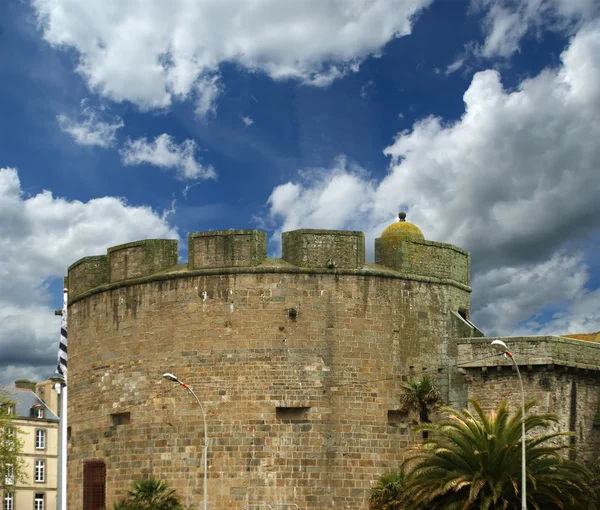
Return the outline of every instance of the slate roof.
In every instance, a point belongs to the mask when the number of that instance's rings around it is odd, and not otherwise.
[[[43,407],[45,410],[44,415],[44,419],[52,421],[59,421],[59,417],[51,411],[48,407],[32,390],[17,388],[9,386],[0,386],[0,395],[6,395],[10,400],[15,402],[15,416],[22,418],[33,418],[32,409],[36,407]]]

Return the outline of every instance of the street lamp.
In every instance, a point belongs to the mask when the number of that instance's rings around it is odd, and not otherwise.
[[[502,340],[495,340],[491,342],[492,347],[501,354],[505,355],[511,359],[515,367],[517,372],[521,390],[522,418],[521,422],[522,426],[522,480],[521,489],[522,493],[521,502],[522,502],[521,506],[522,510],[526,510],[526,454],[525,431],[525,397],[522,379],[518,365],[512,353],[508,349],[507,345]]]
[[[203,494],[203,509],[207,510],[207,503],[208,499],[207,494],[207,443],[208,439],[207,434],[207,426],[205,413],[202,404],[192,388],[183,382],[172,373],[164,373],[163,378],[177,383],[189,391],[194,397],[200,406],[203,422],[204,429],[203,452],[204,485]]]

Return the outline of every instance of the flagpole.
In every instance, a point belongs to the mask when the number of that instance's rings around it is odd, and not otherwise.
[[[60,506],[59,510],[67,510],[67,425],[68,421],[67,410],[67,398],[68,390],[66,373],[65,375],[65,382],[62,387],[61,398],[61,402],[60,431],[61,435],[60,442],[60,452],[59,456],[60,460],[60,465],[59,469],[61,474],[59,492]]]
[[[67,458],[68,402],[67,369],[67,319],[68,297],[68,289],[64,287],[63,298],[63,306],[61,314],[61,332],[58,354],[56,373],[62,376],[64,380],[59,389],[60,399],[60,413],[58,465],[58,510],[67,510]]]

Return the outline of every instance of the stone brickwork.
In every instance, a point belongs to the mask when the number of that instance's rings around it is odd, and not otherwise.
[[[68,268],[69,277],[66,278],[66,286],[71,296],[76,296],[88,290],[109,282],[109,271],[108,258],[105,254],[98,256],[90,256],[79,260]]]
[[[221,231],[190,233],[188,237],[188,269],[218,268],[227,267],[249,267],[259,265],[266,257],[266,233],[255,230],[231,230],[227,231]]]
[[[336,269],[341,268],[361,269],[365,263],[365,238],[362,232],[304,229],[282,233],[282,256],[284,260],[300,267]]]
[[[418,438],[399,414],[401,383],[424,372],[437,374],[447,398],[454,373],[448,371],[456,348],[454,312],[469,307],[469,287],[452,282],[407,275],[362,261],[361,236],[322,232],[321,255],[306,230],[299,238],[300,255],[291,255],[286,247],[287,262],[270,258],[253,267],[238,267],[227,256],[219,260],[230,266],[198,268],[198,244],[190,249],[194,262],[152,275],[111,283],[71,296],[69,307],[69,413],[71,432],[68,475],[71,510],[81,509],[83,461],[101,458],[107,465],[107,508],[124,495],[131,481],[152,475],[165,479],[184,496],[186,504],[202,505],[202,419],[195,401],[184,389],[161,379],[163,372],[172,372],[196,390],[206,410],[209,442],[208,475],[209,509],[243,509],[246,504],[296,503],[300,509],[366,509],[370,486],[382,474],[397,467],[405,449]],[[112,273],[132,275],[128,261],[113,258]],[[338,246],[338,265],[333,269],[321,266],[331,255],[331,246]],[[204,244],[207,236],[195,235],[190,239]],[[248,261],[248,250],[239,256]],[[318,268],[300,267],[317,263]]]
[[[600,344],[567,339],[560,337],[511,337],[501,338],[509,347],[519,365],[523,380],[526,401],[533,400],[537,402],[534,412],[550,412],[558,415],[560,421],[554,430],[569,431],[577,433],[572,442],[575,449],[571,455],[579,460],[591,461],[596,459],[600,452],[600,430],[598,420],[600,409],[600,396],[598,389],[600,382]],[[458,346],[458,366],[463,369],[469,399],[473,398],[479,401],[487,412],[496,409],[502,400],[508,399],[512,409],[519,408],[521,404],[521,397],[517,374],[511,361],[501,356],[488,357],[493,353],[490,343],[496,338],[479,339],[460,339]]]
[[[178,242],[175,240],[165,240],[152,239],[129,243],[113,247],[108,249],[109,277],[111,283],[132,279],[154,274],[177,264],[178,258]]]
[[[419,275],[452,280],[468,286],[470,282],[470,257],[468,252],[452,245],[437,242],[422,240],[405,240],[399,243],[392,237],[375,239],[375,262],[382,265],[393,268],[403,273]]]

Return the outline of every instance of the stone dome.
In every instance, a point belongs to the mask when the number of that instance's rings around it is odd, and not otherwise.
[[[424,235],[420,228],[413,224],[406,221],[406,212],[402,212],[398,214],[399,221],[388,226],[381,235],[381,238],[391,238],[399,240],[424,240]]]

